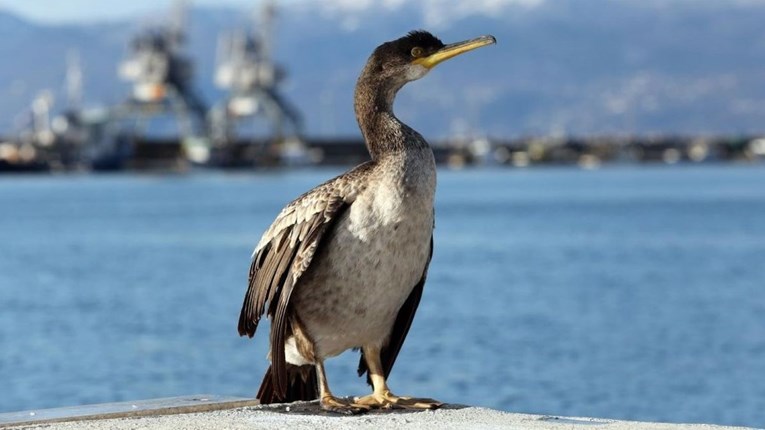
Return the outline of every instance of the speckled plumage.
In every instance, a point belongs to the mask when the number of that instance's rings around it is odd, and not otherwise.
[[[314,344],[315,354],[323,358],[337,355],[350,348],[373,344],[381,346],[387,341],[394,321],[402,305],[424,274],[429,256],[433,222],[433,202],[435,187],[435,166],[431,151],[421,150],[413,153],[407,152],[381,160],[368,170],[364,178],[365,186],[325,239],[327,244],[314,258],[314,262],[302,277],[299,287],[293,294],[292,302],[296,316],[301,321]],[[309,364],[305,361],[292,364]]]
[[[343,404],[331,396],[324,374],[323,360],[351,348],[363,349],[358,374],[367,372],[377,397],[365,399],[375,407],[382,407],[380,402],[405,402],[392,396],[384,383],[408,332],[420,299],[432,251],[436,173],[433,152],[421,135],[394,117],[392,106],[396,93],[405,83],[423,77],[433,64],[415,60],[438,55],[446,45],[427,32],[413,32],[403,38],[380,45],[368,60],[357,82],[354,103],[356,117],[370,153],[370,161],[309,191],[285,207],[262,237],[253,254],[248,289],[239,319],[239,334],[253,336],[263,313],[271,318],[271,365],[258,394],[262,402],[308,399],[320,394],[305,386],[321,388],[322,404],[331,410],[354,411],[358,406]],[[433,400],[418,402],[414,399],[409,406],[431,408],[441,404]],[[315,364],[317,370],[295,371],[295,365],[306,369]],[[303,383],[294,379],[299,373]]]

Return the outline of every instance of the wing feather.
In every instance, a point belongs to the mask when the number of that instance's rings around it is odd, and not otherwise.
[[[265,312],[272,322],[270,337],[273,385],[277,394],[282,398],[287,390],[287,375],[283,344],[291,330],[288,326],[291,295],[301,276],[309,267],[324,239],[353,201],[360,190],[363,181],[353,180],[367,172],[372,163],[365,163],[353,170],[321,185],[301,196],[284,208],[263,236],[254,251],[249,273],[249,283],[240,314],[238,329],[240,335],[254,336],[259,322]]]

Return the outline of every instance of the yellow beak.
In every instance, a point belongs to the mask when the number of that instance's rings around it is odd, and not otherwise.
[[[413,61],[414,64],[418,64],[430,69],[440,63],[463,53],[488,45],[496,43],[496,39],[490,35],[485,35],[474,39],[447,45],[432,54],[428,56],[419,58]]]

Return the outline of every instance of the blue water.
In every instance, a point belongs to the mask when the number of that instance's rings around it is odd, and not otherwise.
[[[680,422],[697,422],[765,426],[765,167],[708,166],[704,167],[499,170],[441,171],[437,196],[436,249],[423,301],[390,382],[396,392],[521,412]],[[17,410],[201,393],[253,396],[266,365],[267,326],[252,341],[237,337],[236,324],[246,282],[250,253],[260,235],[287,200],[338,172],[317,170],[285,173],[239,174],[194,174],[186,176],[74,176],[0,177],[0,412]],[[355,372],[357,354],[347,353],[328,362],[330,386],[340,395],[363,394],[368,389]]]

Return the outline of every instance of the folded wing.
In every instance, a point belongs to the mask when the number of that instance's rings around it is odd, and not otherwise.
[[[238,329],[240,335],[253,336],[264,312],[272,321],[270,337],[273,382],[277,392],[284,393],[287,388],[286,361],[284,355],[284,344],[288,330],[287,326],[290,297],[300,277],[311,264],[312,259],[335,224],[352,202],[359,190],[350,188],[347,184],[359,182],[342,180],[345,176],[363,174],[367,165],[362,165],[348,173],[325,183],[304,194],[284,208],[270,227],[264,234],[254,252],[249,273],[249,284],[240,315]]]

